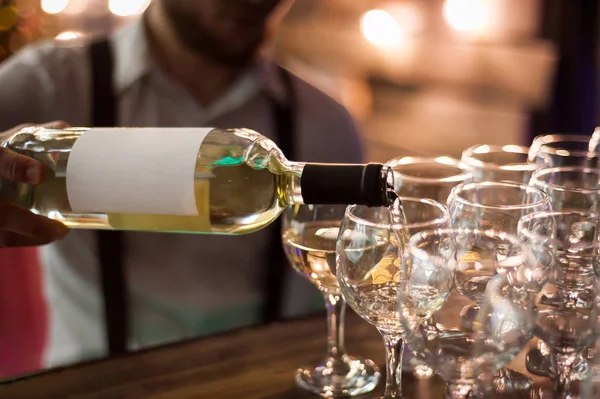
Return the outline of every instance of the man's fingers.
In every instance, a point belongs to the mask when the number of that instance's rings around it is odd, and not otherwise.
[[[0,233],[12,233],[42,240],[47,240],[51,241],[61,239],[68,234],[69,230],[63,223],[32,213],[28,210],[6,202],[0,202]]]
[[[41,126],[45,128],[60,129],[68,128],[70,126],[67,122],[58,120],[60,121],[54,121],[43,124]]]
[[[46,237],[32,237],[9,232],[0,232],[0,248],[5,247],[22,247],[39,246],[48,244],[56,240]]]
[[[44,179],[44,168],[42,164],[34,159],[14,152],[6,148],[0,147],[0,178],[30,184],[38,184]]]
[[[30,184],[38,184],[44,180],[44,168],[41,163],[33,159],[17,153],[6,148],[0,146],[0,179],[5,179]],[[46,128],[59,129],[65,128],[69,126],[65,121],[53,121],[41,125],[27,124],[18,126],[6,132],[0,134],[0,140],[6,140],[14,134],[27,127],[33,127],[38,126]]]

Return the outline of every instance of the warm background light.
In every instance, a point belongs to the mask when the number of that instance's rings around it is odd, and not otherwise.
[[[66,31],[61,33],[54,38],[57,40],[63,41],[74,40],[80,38],[83,36],[81,32],[73,31]]]
[[[445,20],[453,28],[462,32],[472,32],[474,33],[482,31],[490,25],[493,12],[492,8],[492,4],[490,0],[446,0],[443,10]]]
[[[62,12],[67,6],[69,2],[69,0],[42,0],[41,2],[41,6],[43,11],[49,14],[56,14]]]
[[[115,15],[123,17],[135,15],[140,14],[147,8],[150,3],[150,0],[109,0],[109,11]]]
[[[370,42],[378,46],[385,47],[390,47],[399,45],[403,38],[403,31],[399,23],[391,14],[384,10],[378,9],[367,11],[361,18],[361,30],[366,39]]]

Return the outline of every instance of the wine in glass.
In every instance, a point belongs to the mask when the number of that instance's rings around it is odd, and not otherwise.
[[[348,355],[345,350],[343,330],[344,326],[345,304],[337,279],[332,272],[335,268],[335,248],[340,225],[345,211],[345,206],[337,205],[298,205],[288,208],[284,213],[282,227],[282,241],[287,257],[295,270],[313,283],[323,295],[326,304],[328,329],[327,352],[324,359],[315,367],[300,368],[296,374],[296,382],[302,388],[319,395],[326,397],[355,396],[369,392],[374,389],[380,378],[379,370],[372,360],[355,358]]]

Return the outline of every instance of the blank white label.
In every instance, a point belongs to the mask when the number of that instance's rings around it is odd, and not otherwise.
[[[122,213],[183,215],[198,216],[194,190],[194,181],[195,167],[200,147],[207,134],[214,128],[93,128],[84,133],[75,143],[69,157],[66,174],[66,182],[67,194],[72,211],[76,213]]]

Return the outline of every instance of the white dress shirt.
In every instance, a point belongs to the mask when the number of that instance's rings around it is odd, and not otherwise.
[[[268,248],[269,234],[266,230],[243,236],[188,235],[156,233],[127,233],[128,253],[126,261],[131,298],[132,326],[130,347],[137,348],[234,328],[256,323],[263,298],[264,261]],[[207,126],[252,128],[269,137],[275,134],[267,94],[277,97],[284,95],[274,64],[263,60],[239,78],[220,99],[208,107],[201,107],[182,86],[172,80],[154,65],[148,51],[143,22],[139,18],[116,32],[110,39],[115,53],[114,85],[118,96],[119,126]],[[90,126],[90,67],[85,46],[66,42],[45,41],[23,49],[0,66],[0,128],[8,129],[19,124],[63,120],[74,126]],[[94,232],[74,229],[63,241],[43,247],[41,252],[51,324],[46,365],[53,366],[105,355],[104,324]],[[297,160],[323,162],[361,162],[362,155],[360,140],[352,120],[343,107],[300,79],[294,78],[298,105]],[[285,279],[285,316],[298,315],[322,306],[321,298],[314,287],[289,268]],[[210,79],[209,75],[197,79]]]

